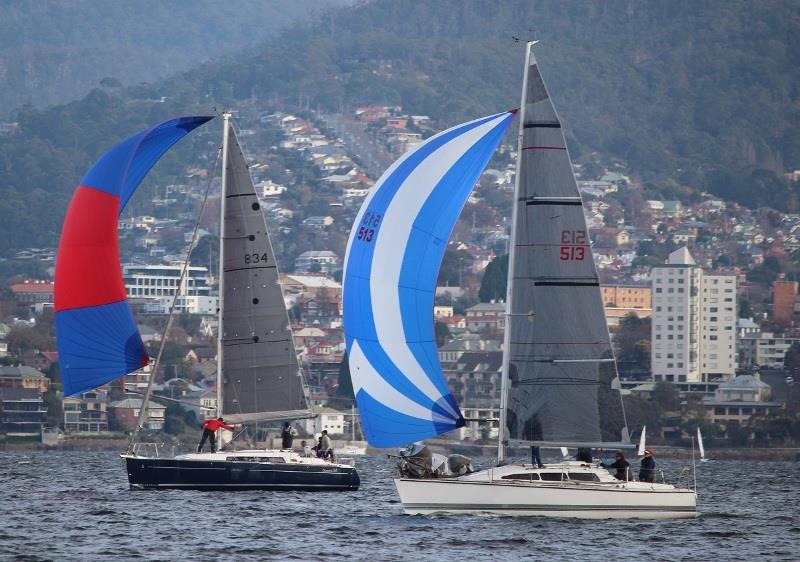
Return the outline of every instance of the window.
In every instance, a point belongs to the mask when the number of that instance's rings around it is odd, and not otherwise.
[[[597,475],[590,473],[568,473],[568,477],[570,480],[585,481],[589,481],[593,482],[595,481],[599,481],[599,477]]]
[[[539,475],[535,473],[517,473],[519,474],[514,474],[503,476],[502,479],[507,480],[523,480],[527,481],[536,480],[536,481],[540,480]]]
[[[662,293],[662,288],[658,287],[656,289],[656,293]]]
[[[559,472],[560,473],[550,472],[539,473],[543,481],[562,481],[564,474]]]

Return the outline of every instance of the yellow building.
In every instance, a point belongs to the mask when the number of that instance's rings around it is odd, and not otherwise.
[[[606,318],[609,326],[615,326],[619,324],[620,320],[632,313],[641,318],[650,318],[652,311],[652,292],[650,286],[612,285],[605,285],[601,289]]]

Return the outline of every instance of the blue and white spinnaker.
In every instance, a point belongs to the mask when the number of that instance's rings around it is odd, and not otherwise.
[[[437,355],[433,316],[435,284],[447,242],[456,221],[473,187],[497,147],[513,117],[514,112],[503,112],[454,127],[436,135],[399,159],[385,172],[362,205],[349,238],[343,276],[343,316],[350,371],[364,433],[369,443],[377,447],[394,447],[437,435],[464,426],[464,419],[445,381]]]

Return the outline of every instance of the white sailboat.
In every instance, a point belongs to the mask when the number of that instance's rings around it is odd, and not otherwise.
[[[697,437],[698,447],[700,455],[700,462],[709,462],[710,459],[706,458],[704,446],[701,431],[698,425],[697,432]]]
[[[642,457],[645,455],[646,443],[646,426],[643,426],[640,436],[639,444],[637,450],[637,456]]]
[[[618,379],[580,197],[558,119],[529,44],[526,51],[509,272],[497,467],[475,472],[463,461],[419,465],[415,457],[404,457],[404,471],[394,481],[406,514],[455,513],[486,513],[591,518],[652,518],[695,517],[696,492],[664,483],[617,480],[596,463],[566,461],[547,465],[506,463],[505,454],[508,444],[551,448],[572,447],[632,448],[622,406]],[[350,236],[343,280],[344,325],[352,378],[365,435],[372,446],[391,447],[425,439],[461,427],[466,423],[444,379],[436,352],[432,318],[433,289],[446,242],[468,194],[500,140],[515,112],[506,112],[460,125],[434,136],[389,168],[364,202]]]

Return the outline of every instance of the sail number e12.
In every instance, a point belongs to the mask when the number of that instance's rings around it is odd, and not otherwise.
[[[584,261],[586,253],[586,241],[587,239],[585,230],[563,230],[561,234],[561,243],[559,257],[561,261]]]
[[[376,227],[378,226],[382,218],[382,214],[373,213],[368,211],[365,214],[362,220],[356,237],[358,240],[370,243],[374,236]]]

